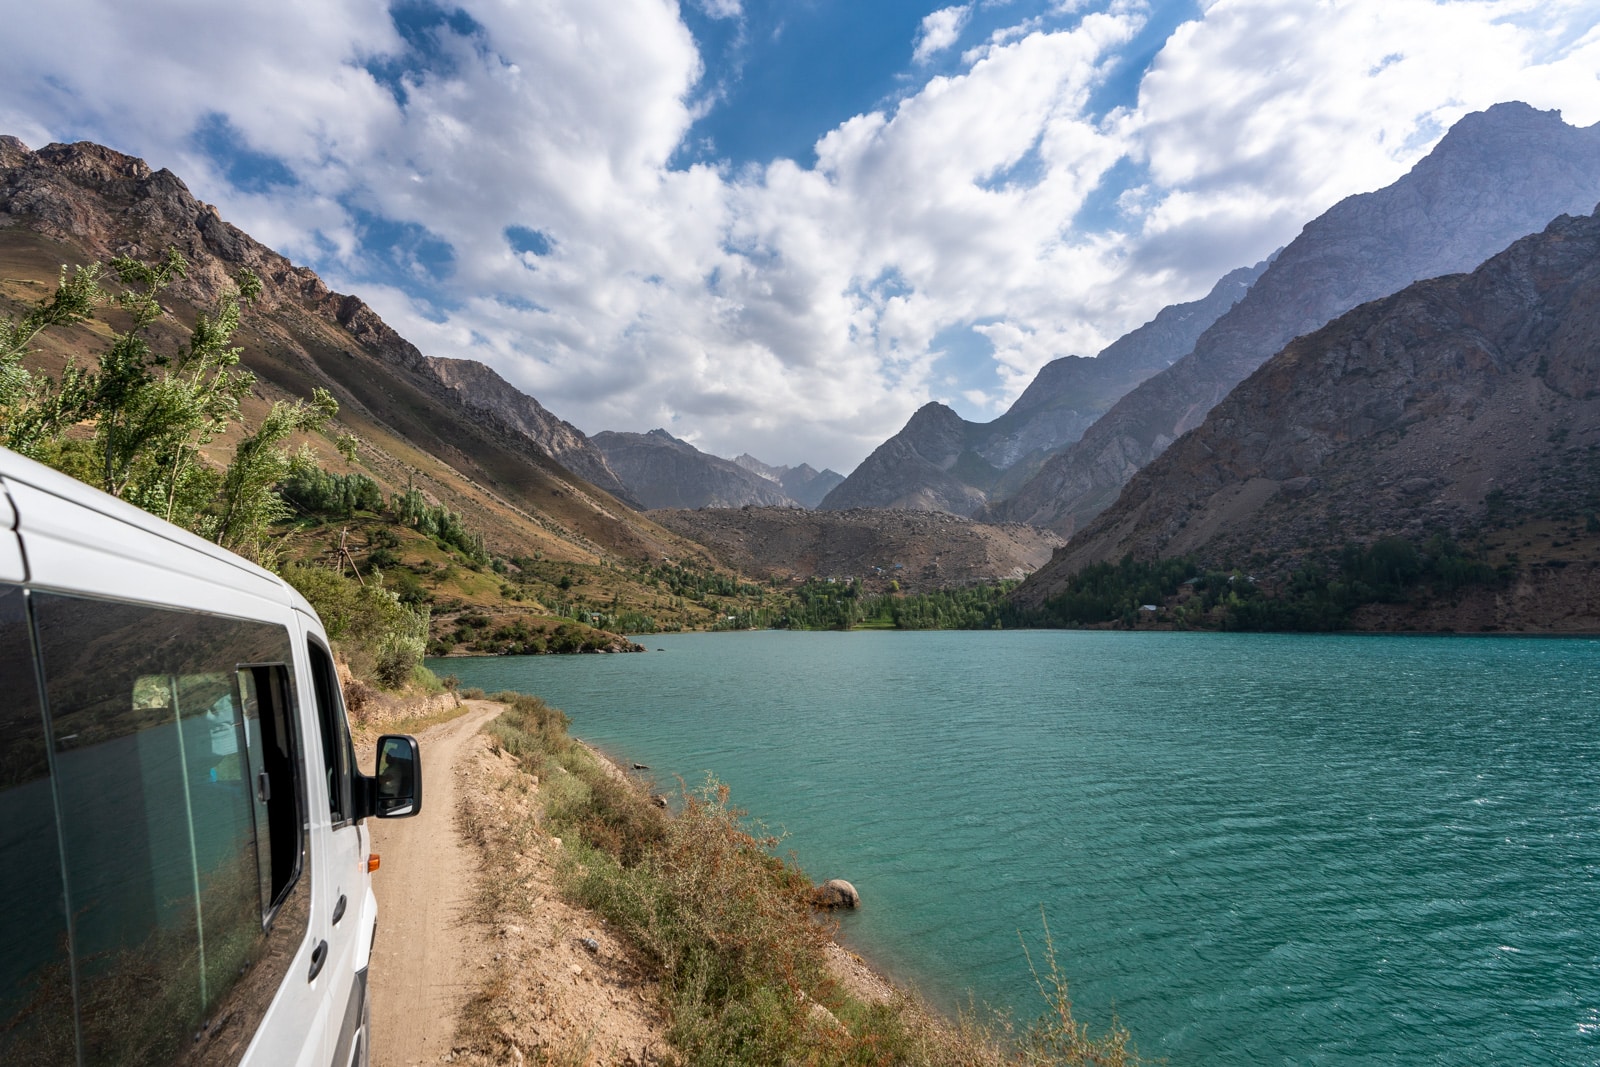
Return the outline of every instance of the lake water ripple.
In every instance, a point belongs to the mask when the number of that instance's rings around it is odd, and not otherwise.
[[[574,733],[624,758],[650,764],[659,783],[715,772],[753,815],[789,834],[785,844],[815,878],[846,876],[862,890],[865,908],[844,920],[843,938],[947,1009],[974,997],[1031,1016],[1041,1008],[1018,936],[1039,960],[1042,907],[1081,1015],[1103,1023],[1114,1010],[1146,1052],[1178,1064],[1600,1064],[1600,640],[1023,632],[1010,633],[648,635],[649,654],[437,661],[469,685],[536,692],[570,714]]]

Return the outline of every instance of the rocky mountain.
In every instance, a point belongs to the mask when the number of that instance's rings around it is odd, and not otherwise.
[[[873,451],[847,478],[821,501],[820,510],[833,511],[868,507],[945,512],[967,517],[981,506],[1000,473],[969,446],[969,423],[943,403],[930,402],[916,411],[903,429]]]
[[[1085,527],[1017,592],[1023,603],[1040,604],[1087,564],[1118,559],[1194,555],[1209,566],[1252,558],[1265,575],[1310,560],[1334,558],[1343,545],[1399,535],[1417,542],[1437,531],[1500,545],[1499,562],[1519,568],[1512,586],[1450,605],[1430,625],[1469,629],[1514,627],[1534,619],[1540,628],[1596,629],[1600,620],[1600,356],[1600,214],[1560,218],[1472,271],[1415,283],[1395,295],[1362,306],[1289,345],[1230,393],[1200,424],[1132,478],[1116,503]]]
[[[1029,522],[1069,533],[1112,503],[1127,480],[1205,416],[1238,383],[1295,337],[1311,332],[1359,304],[1388,295],[1417,280],[1471,269],[1517,238],[1539,230],[1558,214],[1588,211],[1600,197],[1600,125],[1579,129],[1563,122],[1558,111],[1542,112],[1520,103],[1506,103],[1462,118],[1408,174],[1384,189],[1347,198],[1306,226],[1233,308],[1202,333],[1190,354],[1125,395],[1073,445],[1052,457],[1018,493],[983,513],[987,518]]]
[[[784,508],[746,507],[737,509],[663,510],[649,513],[660,524],[708,547],[726,565],[748,575],[793,580],[811,578],[860,579],[870,591],[885,591],[894,583],[903,591],[919,592],[1025,576],[1047,561],[1060,539],[1047,531],[1018,524],[995,526],[940,512],[863,509],[823,512]]]
[[[827,493],[844,480],[844,476],[830,469],[819,471],[804,463],[796,467],[768,465],[745,452],[734,458],[734,462],[743,468],[779,484],[787,495],[802,506],[808,508],[816,508]]]
[[[819,506],[834,510],[857,507],[911,508],[971,515],[990,501],[1017,490],[1049,455],[1074,441],[1120,397],[1191,350],[1200,334],[1240,299],[1271,260],[1227,274],[1203,299],[1169,306],[1147,323],[1102,350],[1097,357],[1066,356],[1047,363],[1008,411],[990,423],[969,423],[943,404],[931,403],[916,412],[906,426],[863,461]]]
[[[427,364],[437,378],[456,395],[462,406],[490,417],[521,434],[567,469],[608,493],[637,507],[621,481],[607,464],[604,456],[580,430],[549,412],[537,400],[514,387],[491,368],[477,361],[444,357],[427,357]]]
[[[49,293],[61,263],[88,263],[122,253],[149,260],[173,246],[188,260],[188,271],[163,301],[178,321],[214,304],[241,267],[254,271],[264,286],[235,336],[244,364],[259,379],[245,411],[256,420],[275,399],[309,396],[316,386],[328,389],[341,404],[334,432],[350,432],[361,441],[356,465],[349,464],[323,438],[308,438],[326,466],[337,473],[361,470],[388,492],[410,485],[462,515],[498,551],[591,563],[609,559],[704,558],[703,551],[640,516],[608,492],[607,468],[572,429],[477,363],[425,357],[358,298],[331,291],[311,270],[297,266],[222,219],[215,208],[196,200],[176,175],[90,142],[50,145],[35,152],[13,137],[0,137],[0,307],[12,311]],[[92,359],[99,343],[93,324],[43,336],[36,349],[41,370],[53,373],[67,358]],[[177,333],[171,320],[153,328],[156,335]],[[224,437],[215,447],[225,459],[233,441]]]
[[[705,453],[659,428],[643,433],[604,431],[590,439],[626,487],[629,495],[647,508],[734,508],[746,505],[790,507],[800,506],[771,480],[732,461]]]

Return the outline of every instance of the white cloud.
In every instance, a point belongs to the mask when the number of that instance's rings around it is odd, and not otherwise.
[[[696,5],[711,18],[720,19],[737,18],[742,15],[742,0],[695,0]]]
[[[970,16],[973,5],[965,4],[936,10],[922,19],[912,59],[919,64],[925,62],[934,55],[951,47],[956,43]]]
[[[474,35],[435,28],[430,62],[420,64],[378,0],[265,0],[229,5],[66,0],[9,16],[10,60],[0,71],[0,125],[32,142],[88,136],[170,167],[245,229],[361,296],[428,353],[484,359],[584,430],[670,428],[714,452],[848,469],[927,400],[948,390],[973,414],[996,412],[1052,357],[1092,353],[1166,304],[1201,296],[1224,271],[1258,259],[1339,198],[1393,181],[1460,115],[1506,98],[1563,109],[1570,123],[1600,122],[1600,22],[1589,0],[1348,0],[1217,0],[1170,38],[1143,80],[1136,103],[1100,118],[1092,97],[1144,23],[1141,5],[1120,2],[1058,30],[1023,14],[965,57],[957,73],[928,79],[893,105],[819,132],[815,167],[784,160],[742,171],[671,165],[704,94],[702,59],[672,0],[464,0]],[[422,282],[373,261],[372,217],[424,230],[454,251],[451,274]],[[219,114],[247,147],[282,161],[299,181],[265,190],[235,188],[194,134]],[[924,58],[956,44],[971,4],[928,15],[916,47]],[[947,337],[981,337],[993,354],[951,383]],[[508,226],[537,231],[552,245],[548,255],[516,254],[504,235]],[[1096,202],[1117,224],[1085,231],[1079,214]],[[700,0],[708,14],[741,15],[733,0]],[[1139,172],[1127,190],[1099,186],[1131,165]],[[370,69],[402,74],[401,101]]]

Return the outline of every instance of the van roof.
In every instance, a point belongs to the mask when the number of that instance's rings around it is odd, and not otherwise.
[[[211,580],[302,611],[315,618],[317,614],[303,596],[279,576],[218,545],[58,471],[6,449],[0,447],[0,476],[15,508],[15,529],[25,537],[41,523],[40,513],[55,503],[86,509],[117,524],[113,527],[124,539],[133,529],[182,551],[160,554],[171,563],[180,562],[184,553],[197,553],[209,558],[214,566],[206,568]],[[87,529],[81,524],[72,524],[74,544],[86,550],[124,550],[127,542],[106,545],[106,524],[92,524],[100,530]],[[60,584],[60,575],[36,573],[33,558],[28,561],[28,580]]]

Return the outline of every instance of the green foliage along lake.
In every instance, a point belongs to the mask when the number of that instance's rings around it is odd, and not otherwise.
[[[649,654],[433,661],[468,685],[535,692],[570,713],[573,733],[669,782],[713,771],[732,786],[734,799],[777,830],[813,878],[848,877],[863,893],[865,908],[844,921],[845,941],[947,1009],[974,997],[1032,1016],[1040,1006],[1017,938],[1020,930],[1037,953],[1043,906],[1081,1015],[1103,1025],[1114,1008],[1146,1053],[1180,1064],[1579,1064],[1600,1060],[1600,640],[1025,631],[1021,632],[802,633],[648,636]]]

